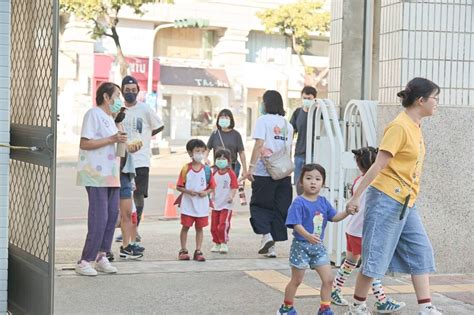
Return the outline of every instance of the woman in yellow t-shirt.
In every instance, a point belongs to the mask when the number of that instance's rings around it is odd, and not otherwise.
[[[432,314],[441,314],[431,303],[431,297],[429,285],[429,273],[436,271],[432,247],[415,206],[415,201],[419,191],[420,176],[425,153],[422,132],[420,126],[422,118],[432,116],[437,106],[440,89],[433,81],[422,78],[413,78],[398,95],[401,99],[404,110],[386,127],[375,162],[368,171],[346,206],[350,210],[358,210],[361,193],[367,189],[363,236],[361,271],[358,276],[354,294],[354,302],[348,314],[369,314],[365,301],[374,278],[382,278],[387,271],[411,274],[419,306],[419,315]]]

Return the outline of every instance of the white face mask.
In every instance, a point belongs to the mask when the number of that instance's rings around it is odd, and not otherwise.
[[[196,162],[200,163],[204,158],[204,153],[194,153],[193,156],[193,160]]]
[[[314,104],[314,100],[308,99],[303,99],[302,102],[303,107],[308,108],[309,108]]]

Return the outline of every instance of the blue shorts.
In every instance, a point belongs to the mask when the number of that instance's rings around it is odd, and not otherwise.
[[[289,261],[290,262],[290,266],[299,269],[305,269],[309,268],[314,269],[320,266],[324,265],[328,265],[330,262],[324,245],[320,244],[312,244],[307,241],[298,240],[294,238],[291,245]]]
[[[366,206],[364,220],[362,242],[362,257],[361,272],[368,277],[377,278],[382,278],[387,271],[416,275],[430,273],[435,271],[435,265],[432,247],[415,206],[407,208],[403,220],[399,219],[403,205],[376,188],[369,186],[366,193]]]
[[[132,198],[132,194],[133,192],[131,180],[129,175],[121,173],[120,176],[120,185],[121,183],[120,192],[120,199],[130,199]]]

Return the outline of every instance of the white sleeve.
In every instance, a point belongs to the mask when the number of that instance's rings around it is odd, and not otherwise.
[[[94,135],[96,134],[96,121],[95,116],[92,111],[87,111],[83,119],[83,122],[81,132],[81,138],[92,139],[94,139]]]
[[[252,138],[254,139],[258,139],[265,140],[266,138],[266,132],[265,123],[263,119],[261,119],[265,116],[262,116],[257,119],[255,127],[253,133]]]
[[[157,114],[153,109],[149,108],[148,109],[148,114],[149,119],[150,127],[152,131],[157,129],[163,126],[162,120],[159,118]]]

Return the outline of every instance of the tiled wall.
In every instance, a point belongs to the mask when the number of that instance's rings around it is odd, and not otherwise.
[[[439,106],[436,114],[432,117],[423,120],[422,126],[427,152],[423,169],[420,195],[417,201],[417,206],[434,249],[437,269],[439,273],[471,272],[472,250],[472,224],[474,217],[472,210],[472,198],[474,173],[472,166],[474,151],[474,0],[447,0],[441,1],[419,0],[406,0],[404,1],[381,1],[380,53],[378,127],[379,138],[386,125],[402,108],[396,94],[411,78],[419,76],[428,78],[438,84],[441,89]]]
[[[343,0],[331,0],[331,22],[330,27],[331,33],[330,40],[329,63],[328,90],[328,98],[334,101],[336,105],[340,105],[340,87],[341,79],[342,37],[343,9]]]
[[[9,56],[10,20],[10,0],[0,0],[0,143],[4,144],[9,142],[10,120],[9,102],[10,96],[9,64],[10,60]],[[0,314],[5,314],[7,311],[7,286],[8,264],[8,213],[9,193],[8,189],[9,163],[9,149],[4,148],[0,148]]]

